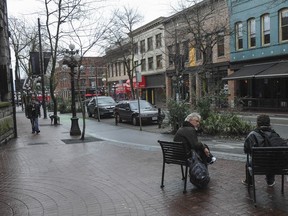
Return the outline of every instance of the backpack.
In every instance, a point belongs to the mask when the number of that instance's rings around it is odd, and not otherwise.
[[[260,130],[254,130],[258,133],[264,138],[264,147],[271,147],[284,146],[288,146],[287,140],[284,139],[280,137],[280,135],[273,130],[271,131],[270,135],[266,134],[264,131]]]
[[[194,185],[199,188],[205,188],[208,184],[210,180],[210,178],[207,166],[202,162],[198,154],[194,151],[192,151],[192,156],[190,160],[189,158],[189,168],[190,182]]]

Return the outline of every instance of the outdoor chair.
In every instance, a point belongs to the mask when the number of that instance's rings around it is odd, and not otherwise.
[[[252,184],[248,181],[248,191],[250,194],[250,189],[249,185],[252,185],[253,189],[253,199],[255,207],[256,205],[256,194],[255,175],[267,175],[265,174],[281,175],[282,179],[281,190],[282,194],[284,194],[284,175],[288,175],[288,147],[254,147],[252,148],[251,157],[251,167],[250,167],[248,172],[247,173],[251,176]],[[247,164],[249,164],[249,155],[247,158]],[[250,178],[247,179],[249,180]]]
[[[187,178],[188,174],[188,169],[189,165],[188,161],[190,154],[187,154],[186,148],[184,144],[181,142],[177,142],[165,141],[157,140],[160,145],[162,150],[163,156],[162,176],[161,183],[161,188],[165,187],[164,186],[164,184],[165,164],[174,164],[179,165],[181,166],[182,180],[184,180],[184,188],[183,193],[186,193]],[[185,174],[184,172],[184,168],[182,167],[185,167]]]

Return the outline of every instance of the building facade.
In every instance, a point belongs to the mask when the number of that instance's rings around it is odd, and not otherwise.
[[[76,75],[74,75],[75,83],[76,85],[79,84],[79,88],[75,85],[75,90],[76,96],[80,94],[83,99],[86,98],[91,97],[96,95],[96,89],[98,95],[108,94],[108,90],[106,84],[106,80],[107,72],[104,61],[104,57],[83,57],[81,61],[80,72],[78,78],[78,69]],[[67,101],[71,98],[71,73],[70,68],[63,66],[62,62],[59,62],[59,66],[57,67],[56,74],[57,85],[55,91],[57,97]]]
[[[230,97],[229,102],[232,107],[240,105],[247,109],[287,111],[288,95],[288,1],[262,0],[263,1],[229,0],[230,20],[230,27],[233,31],[230,42],[230,58],[231,66],[229,74],[224,80],[228,81]]]
[[[168,85],[167,96],[180,100],[190,102],[191,105],[195,105],[199,99],[205,97],[217,98],[224,86],[222,78],[226,76],[229,66],[229,17],[227,4],[225,0],[206,0],[167,18],[164,22],[165,30],[166,58],[166,83],[170,83],[171,89]],[[219,105],[216,99],[214,105]]]
[[[133,50],[129,47],[129,43],[131,43],[131,38],[124,42],[122,46],[112,46],[106,50],[106,55],[105,57],[107,66],[108,82],[110,88],[115,89],[117,100],[131,98],[131,93],[129,87],[129,79],[127,71],[127,65],[124,64],[134,65],[134,79],[133,84],[139,91],[140,97],[154,104],[160,105],[164,103],[166,95],[165,90],[165,70],[166,72],[165,63],[165,41],[163,37],[164,28],[162,23],[165,18],[161,17],[133,31]],[[136,73],[139,74],[140,79],[138,84],[134,83],[136,77]]]
[[[17,136],[16,120],[14,96],[13,87],[13,79],[11,65],[11,60],[9,44],[8,16],[7,13],[7,4],[6,0],[0,1],[0,143],[6,142],[10,139]]]
[[[227,5],[225,0],[206,0],[202,2],[168,17],[161,17],[133,31],[133,39],[135,44],[133,52],[133,60],[129,64],[139,65],[134,71],[140,72],[145,83],[141,88],[141,98],[159,106],[163,105],[170,99],[180,100],[192,103],[203,96],[202,92],[197,90],[202,89],[205,81],[205,91],[216,95],[222,87],[222,78],[226,76],[229,64],[229,29],[228,12]],[[127,61],[123,57],[123,50],[116,46],[111,46],[106,52],[106,56],[108,72],[108,81],[111,85],[120,84],[122,89],[128,78],[124,65]],[[203,31],[195,32],[194,29],[199,29],[200,26]],[[207,56],[209,56],[209,61],[205,61]],[[202,18],[197,21],[200,16]],[[132,57],[131,54],[128,59]]]

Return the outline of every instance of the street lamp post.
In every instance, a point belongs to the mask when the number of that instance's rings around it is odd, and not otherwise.
[[[115,81],[112,86],[113,92],[113,96],[116,101],[116,91],[117,87]]]
[[[76,115],[75,95],[74,73],[75,67],[77,67],[79,63],[80,59],[80,57],[78,53],[79,52],[78,50],[74,50],[76,45],[70,44],[69,47],[70,50],[67,49],[65,52],[65,55],[63,60],[63,64],[68,66],[69,67],[71,71],[70,76],[71,74],[71,96],[72,102],[71,106],[72,112],[71,124],[70,135],[74,136],[79,135],[81,135],[81,133],[78,122],[78,119]]]
[[[106,95],[106,79],[104,75],[106,74],[103,74],[102,76],[103,90],[105,97]]]

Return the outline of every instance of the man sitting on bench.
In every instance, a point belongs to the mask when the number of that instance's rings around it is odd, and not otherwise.
[[[270,121],[270,117],[267,115],[262,114],[257,117],[257,128],[249,133],[244,143],[244,151],[245,153],[250,155],[252,147],[264,147],[283,146],[287,146],[287,141],[281,138],[278,133],[277,133],[271,128]],[[246,179],[241,181],[244,185],[248,186],[248,182],[252,183],[251,176],[250,174],[249,176],[249,168],[251,165],[251,161],[249,157],[249,163],[247,160],[246,167]],[[275,176],[270,174],[266,174],[266,179],[267,185],[272,188],[275,184]]]

